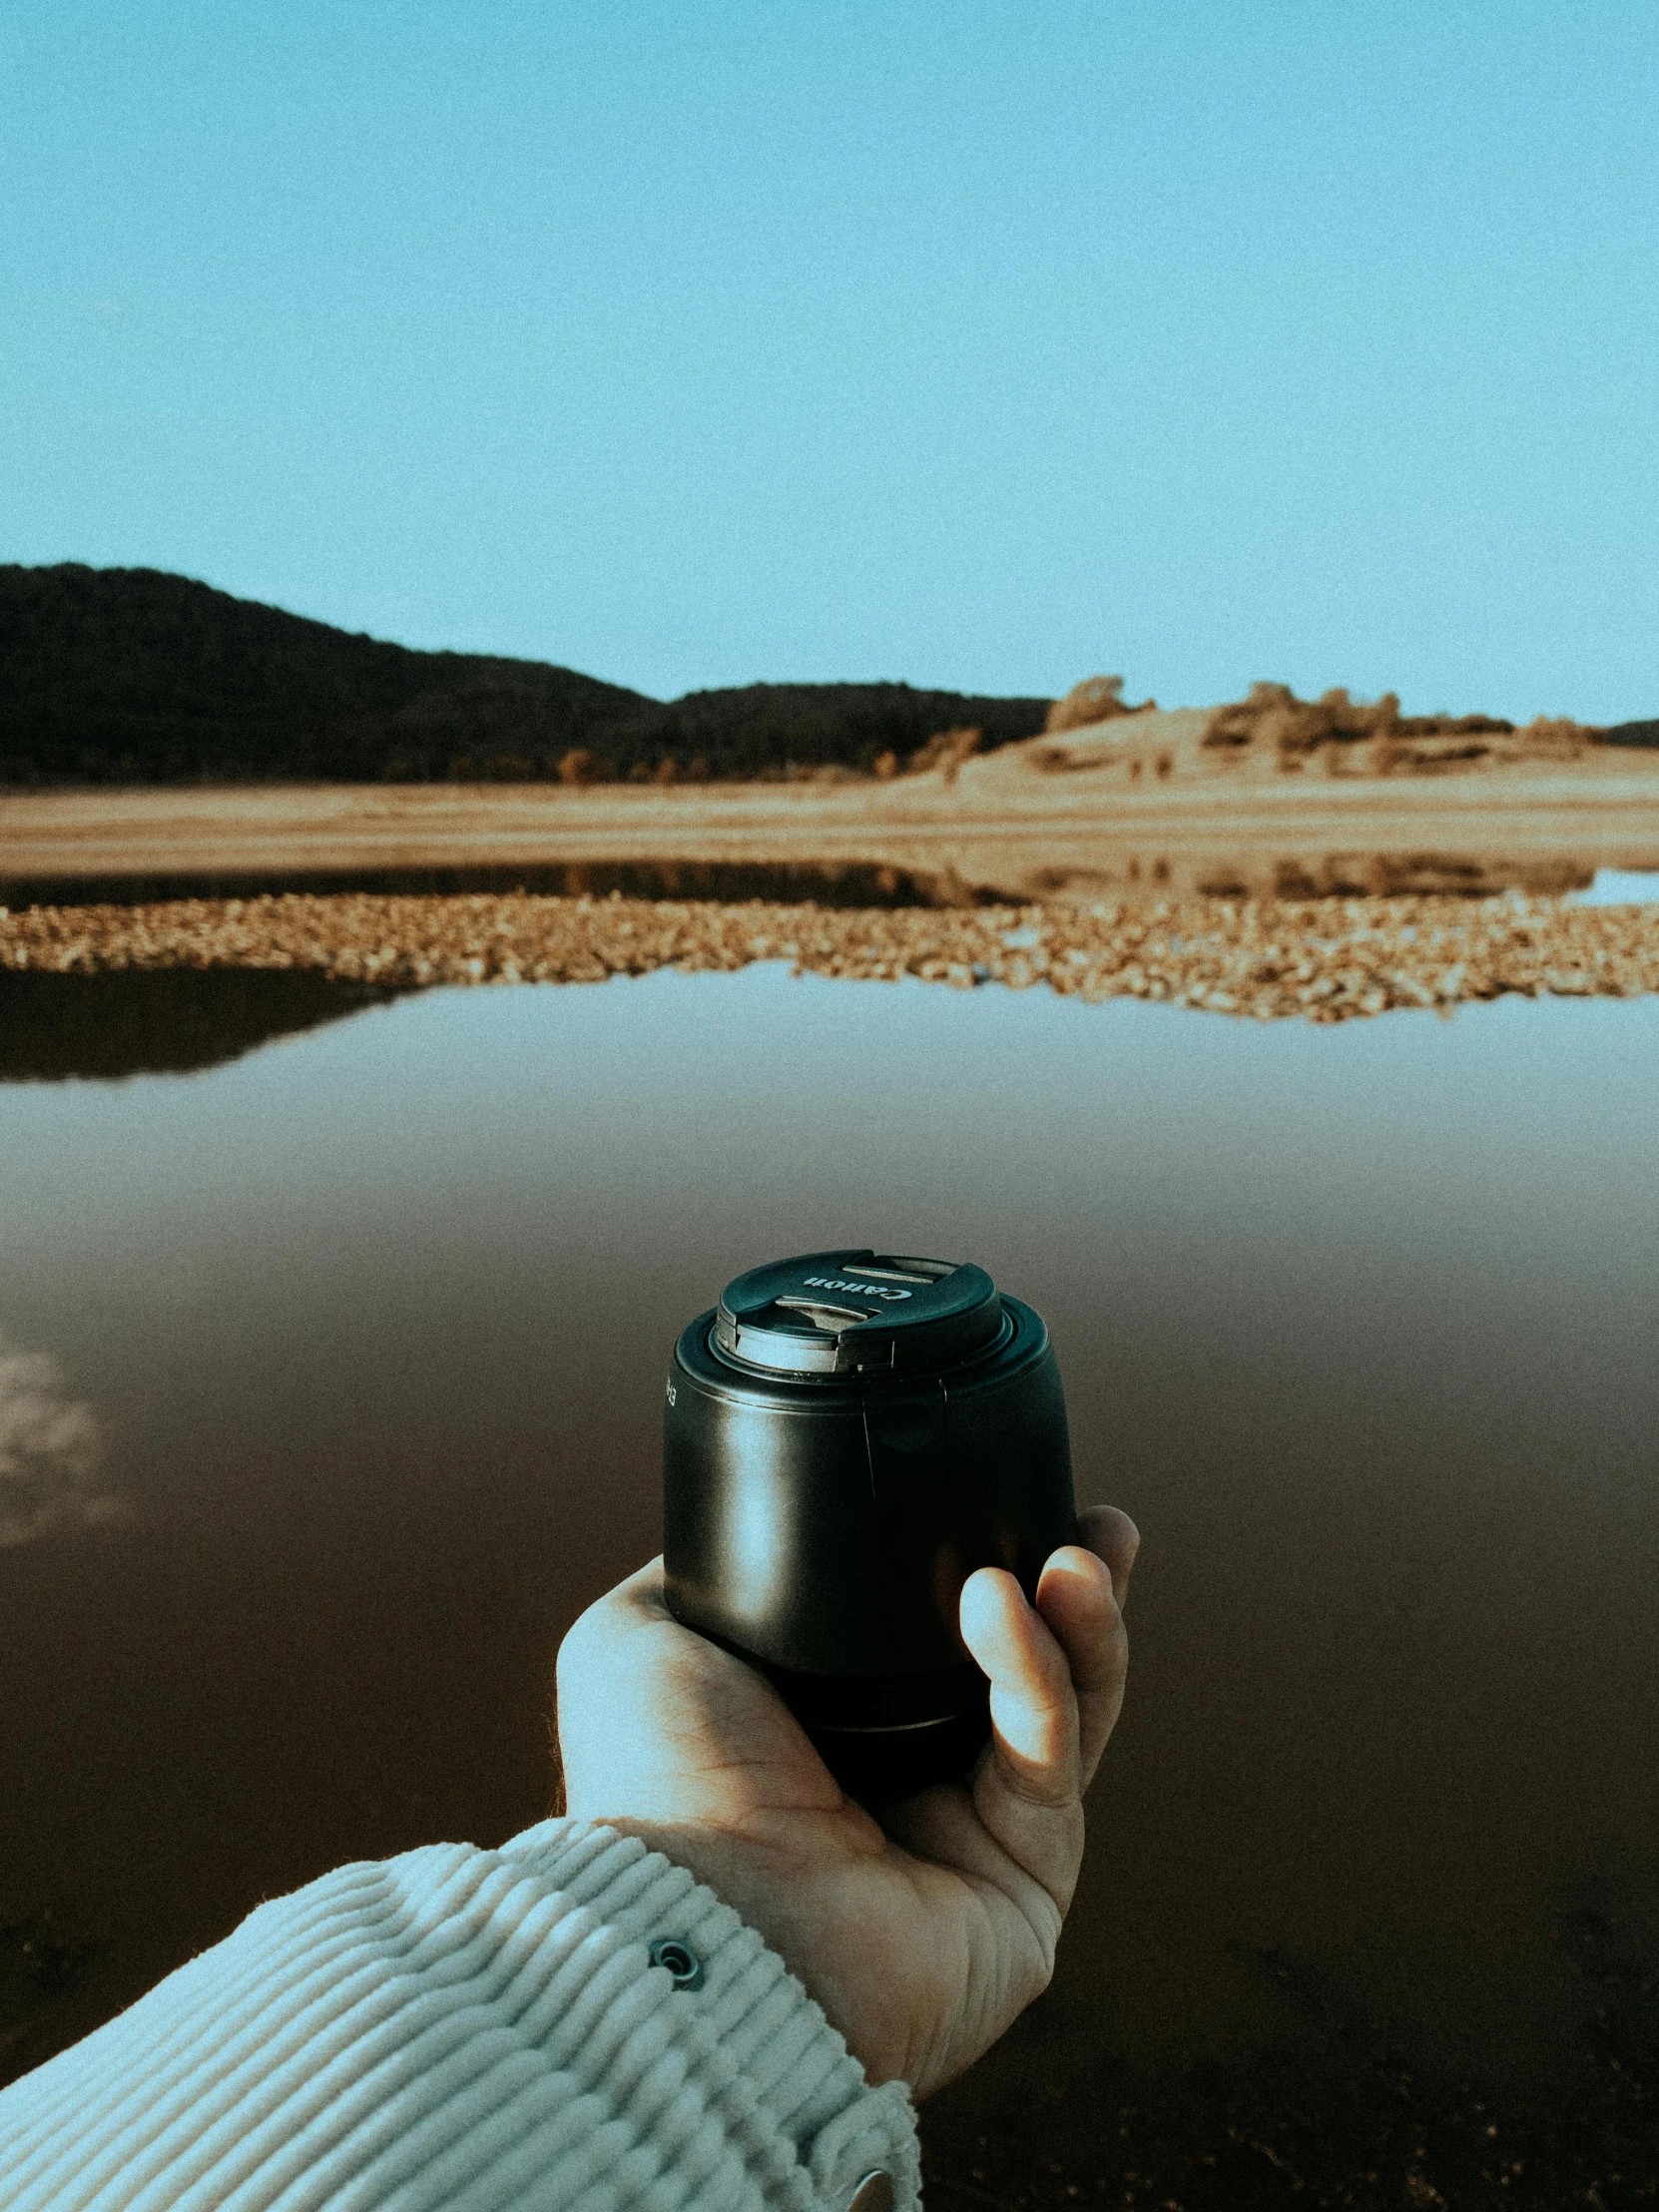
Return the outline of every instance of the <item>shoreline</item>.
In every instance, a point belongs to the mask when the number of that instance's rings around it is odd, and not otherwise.
[[[447,984],[596,981],[668,968],[730,972],[760,961],[788,961],[796,971],[864,981],[913,977],[963,988],[993,981],[1018,989],[1038,984],[1092,1003],[1126,995],[1239,1016],[1337,1021],[1406,1007],[1443,1009],[1505,994],[1629,997],[1659,991],[1659,906],[1584,906],[1512,891],[1491,898],[1432,895],[1291,901],[1236,899],[878,908],[471,893],[457,896],[291,895],[0,910],[0,980],[8,973],[91,975],[136,968],[295,970],[399,991]]]
[[[1132,778],[1124,744],[1085,746],[1082,732],[1057,743],[1010,746],[948,770],[876,781],[685,785],[247,785],[0,793],[0,872],[10,876],[431,865],[647,859],[860,859],[905,864],[919,852],[947,858],[951,844],[1141,842],[1469,850],[1613,847],[1659,859],[1659,755],[1617,754],[1409,776],[1273,770],[1252,762],[1223,763],[1175,750],[1168,774]]]
[[[676,785],[284,785],[0,794],[0,902],[138,891],[154,900],[207,892],[395,890],[421,887],[397,878],[446,871],[496,878],[487,887],[510,891],[513,871],[537,872],[539,891],[593,889],[581,872],[687,868],[889,871],[933,903],[1098,901],[1103,899],[1564,889],[1600,868],[1659,869],[1659,753],[1463,765],[1447,773],[1363,774],[1338,759],[1285,772],[1264,761],[1217,754],[1200,743],[1203,714],[1130,716],[1099,730],[1006,747],[946,769],[883,781]],[[760,889],[780,901],[808,894],[781,879]]]

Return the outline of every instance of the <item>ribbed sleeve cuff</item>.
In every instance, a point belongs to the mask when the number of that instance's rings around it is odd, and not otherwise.
[[[865,2175],[885,2171],[899,2212],[920,2202],[915,2117],[901,2083],[870,2090],[838,2034],[762,1938],[681,1867],[606,1828],[561,1819],[538,1824],[496,1852],[444,1845],[342,1870],[260,1909],[230,1937],[166,1979],[124,2015],[0,2094],[0,2199],[11,2212],[844,2212]],[[658,1937],[685,1944],[703,1969],[699,1987],[681,1986],[649,1953]]]

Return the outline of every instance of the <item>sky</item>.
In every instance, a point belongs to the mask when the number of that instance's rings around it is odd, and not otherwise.
[[[260,10],[210,0],[0,0],[0,560],[156,566],[401,643],[544,658],[658,695],[753,681],[881,680],[1049,696],[1092,673],[1122,673],[1129,698],[1207,705],[1265,677],[1432,709],[1619,720],[1659,714],[1659,26],[1652,0],[290,0]]]

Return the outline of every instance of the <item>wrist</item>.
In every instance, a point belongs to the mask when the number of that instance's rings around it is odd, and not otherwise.
[[[848,2032],[841,1975],[832,1969],[824,1946],[814,1939],[809,1872],[780,1847],[711,1823],[662,1821],[605,1815],[602,1824],[684,1870],[731,1909],[768,1945],[844,2040],[872,2081],[885,2077],[870,2068]]]
[[[763,1887],[749,1872],[759,1854],[742,1840],[696,1823],[653,1823],[623,1817],[545,1821],[502,1847],[505,1856],[555,1864],[573,1851],[585,1857],[605,1838],[614,1872],[602,1890],[583,1900],[596,1917],[649,1953],[664,1938],[685,1949],[700,1978],[675,1985],[667,2010],[694,2040],[706,2032],[718,2038],[723,2063],[736,2071],[790,2139],[815,2180],[814,2205],[839,2206],[852,2200],[844,2185],[878,2169],[890,2175],[899,2208],[919,2202],[919,2167],[911,2097],[903,2079],[868,2070],[791,1957],[769,1939]],[[674,1975],[678,1960],[661,1960]]]

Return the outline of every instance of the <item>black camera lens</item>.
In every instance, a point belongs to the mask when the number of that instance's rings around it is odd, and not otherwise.
[[[988,1733],[988,1689],[958,1634],[957,1602],[964,1579],[981,1564],[1008,1568],[1031,1598],[1045,1557],[1076,1534],[1064,1397],[1046,1327],[1035,1310],[1000,1292],[980,1267],[852,1248],[772,1263],[742,1275],[680,1335],[669,1369],[664,1413],[666,1602],[679,1620],[759,1666],[770,1676],[843,1787],[870,1803],[966,1773]]]

